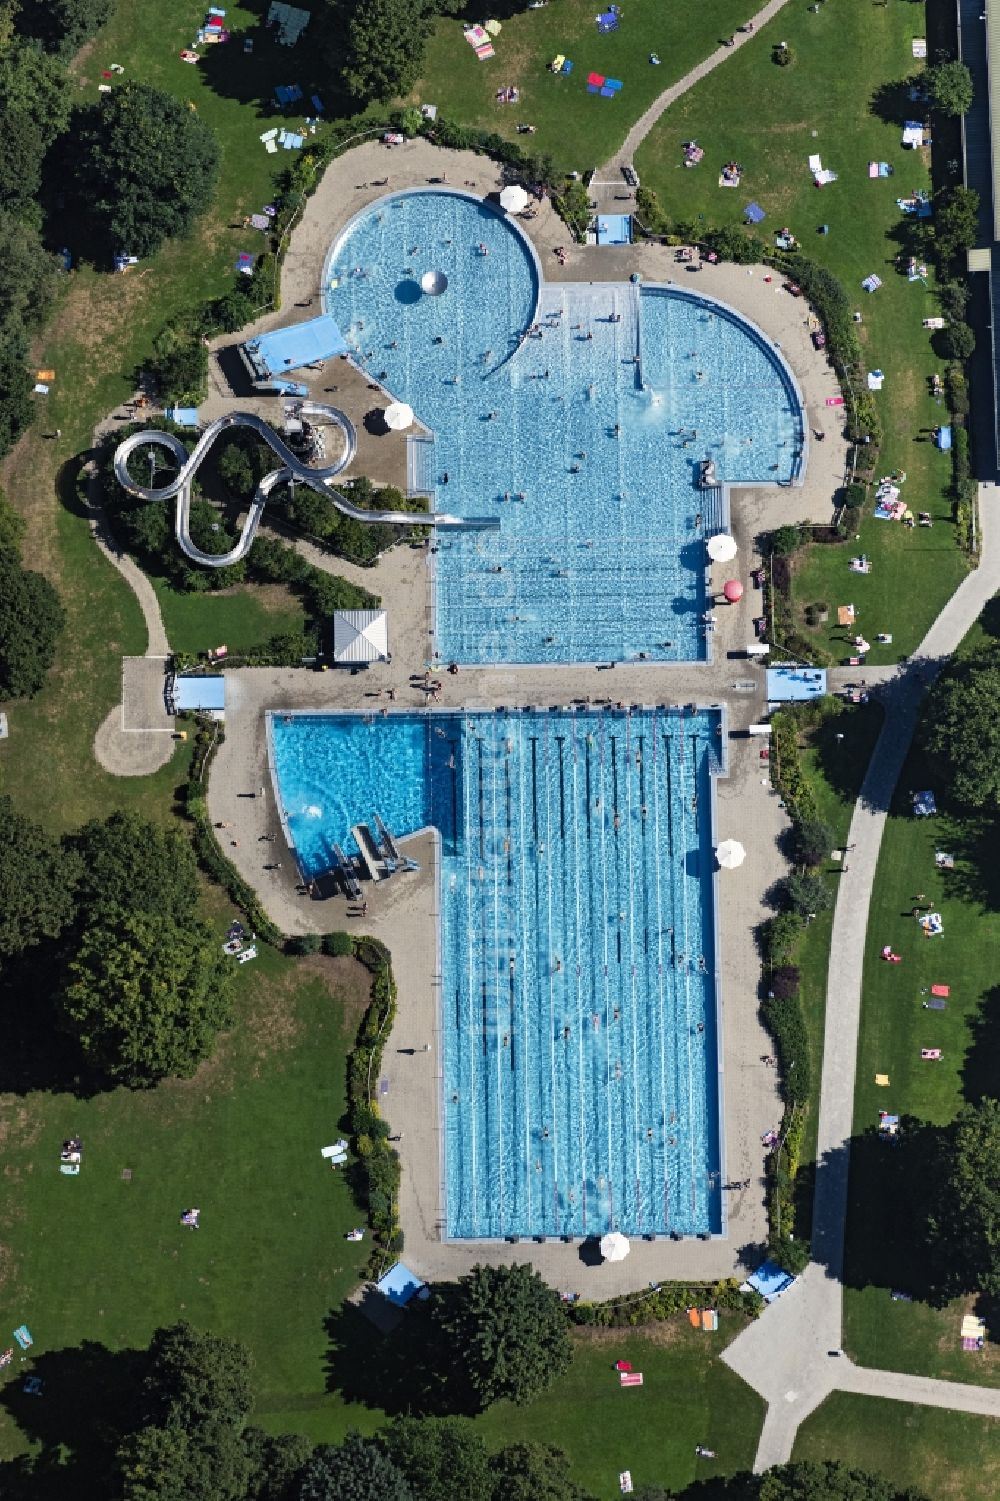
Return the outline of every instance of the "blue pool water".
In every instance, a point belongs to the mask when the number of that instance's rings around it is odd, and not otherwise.
[[[613,1227],[629,1235],[718,1232],[721,1228],[718,1048],[715,997],[711,778],[718,768],[720,716],[713,711],[633,710],[626,712],[539,711],[379,716],[271,715],[272,748],[279,793],[305,875],[327,871],[333,842],[351,849],[351,825],[380,813],[398,838],[433,823],[441,834],[442,1039],[447,1233],[456,1238],[600,1234]]]
[[[788,482],[802,466],[803,422],[792,378],[762,337],[723,305],[685,291],[625,284],[542,284],[532,250],[519,229],[477,199],[440,189],[386,196],[352,221],[327,258],[325,301],[361,367],[413,410],[434,435],[431,475],[436,508],[466,516],[497,515],[499,532],[439,531],[434,555],[436,649],[441,657],[470,663],[626,660],[644,653],[652,660],[699,660],[707,651],[698,620],[706,604],[704,534],[723,525],[719,498],[696,489],[698,462],[711,456],[723,483]],[[422,295],[419,278],[430,269],[444,272],[449,284],[441,296]]]

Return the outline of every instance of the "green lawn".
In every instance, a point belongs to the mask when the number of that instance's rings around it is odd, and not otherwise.
[[[769,246],[782,226],[790,227],[808,255],[837,274],[864,320],[858,330],[868,367],[885,371],[885,386],[877,398],[885,432],[879,473],[906,470],[905,497],[914,510],[929,510],[936,522],[930,530],[865,519],[857,544],[813,547],[795,571],[796,625],[805,630],[800,610],[812,601],[857,604],[862,627],[873,644],[870,662],[892,661],[911,651],[964,574],[944,491],[950,480],[950,459],[926,439],[945,414],[929,395],[929,376],[939,367],[921,320],[938,312],[932,293],[894,270],[903,218],[895,200],[930,184],[927,154],[902,149],[899,117],[911,111],[904,100],[891,121],[880,119],[870,105],[877,90],[907,77],[920,66],[911,56],[911,38],[926,31],[924,7],[894,3],[884,8],[863,0],[841,0],[813,12],[806,6],[788,6],[731,59],[670,107],[636,156],[640,176],[672,218],[716,225],[741,223],[747,203],[757,200],[768,214],[759,232]],[[830,623],[814,635],[838,659],[848,655],[833,609]],[[814,152],[840,179],[817,191],[806,162]],[[719,168],[733,158],[746,168],[739,190],[718,187]],[[685,170],[681,142],[695,138],[706,151],[700,167]],[[870,576],[849,574],[846,559],[862,549],[875,560]],[[793,65],[780,69],[771,62],[772,44],[786,39],[796,56]],[[896,170],[890,179],[868,179],[868,160],[887,160]],[[869,297],[859,283],[874,271],[884,284]],[[873,645],[879,631],[893,634],[890,648]]]
[[[617,32],[600,34],[594,20],[599,7],[590,0],[560,0],[538,11],[524,11],[505,20],[492,58],[480,63],[461,33],[466,22],[451,18],[438,22],[428,50],[423,76],[412,94],[418,101],[436,103],[445,117],[513,139],[536,154],[549,154],[563,167],[586,171],[610,158],[619,148],[632,125],[659,94],[712,52],[756,9],[752,0],[702,0],[694,7],[666,6],[659,0],[631,0]],[[589,94],[586,85],[590,72],[621,80],[624,86],[615,99]],[[553,75],[547,65],[561,53],[574,63],[571,75]],[[498,89],[516,85],[521,95],[517,104],[500,104],[495,97]],[[536,125],[536,135],[517,137],[518,122]],[[650,65],[651,52],[660,56],[660,66]]]
[[[360,1220],[344,1178],[322,1162],[319,1149],[339,1136],[345,1101],[345,1057],[367,997],[370,976],[353,960],[314,960],[296,965],[262,946],[259,960],[238,970],[238,1024],[194,1078],[134,1094],[118,1090],[85,1101],[57,1091],[0,1096],[0,1137],[4,1141],[5,1189],[0,1221],[0,1304],[6,1330],[27,1321],[35,1340],[32,1357],[47,1383],[47,1405],[61,1415],[73,1411],[81,1343],[94,1341],[112,1352],[144,1345],[157,1325],[186,1316],[198,1327],[242,1339],[254,1351],[259,1406],[337,1408],[336,1398],[325,1396],[325,1316],[355,1284],[367,1248],[346,1243],[345,1231]],[[33,1408],[15,1403],[0,1405],[0,1457],[20,1452],[34,1436]],[[84,1139],[84,1169],[75,1180],[59,1175],[59,1146],[69,1133]],[[179,1227],[179,1213],[194,1205],[202,1209],[202,1230],[194,1234]]]
[[[811,735],[808,743],[800,752],[801,764],[816,799],[818,815],[834,831],[835,847],[844,846],[854,807],[884,717],[880,706],[873,701],[863,706],[847,706],[824,721]],[[804,1018],[808,1033],[816,1096],[817,1100],[822,1066],[830,948],[833,911],[818,914],[816,920],[807,927],[798,957]],[[813,1110],[807,1123],[802,1158],[806,1166],[814,1160],[818,1114]],[[811,1218],[812,1173],[807,1170],[801,1177],[800,1205],[804,1228]],[[822,870],[835,897],[841,866],[831,861]],[[836,739],[838,734],[844,734],[843,742]]]
[[[919,1211],[919,1167],[915,1186],[894,1159],[893,1148],[870,1138],[880,1109],[941,1124],[951,1120],[964,1101],[995,1093],[1000,1056],[996,954],[1000,949],[1000,896],[995,875],[995,828],[942,813],[933,819],[914,819],[909,807],[913,789],[937,785],[916,751],[905,765],[882,845],[869,922],[858,1062],[845,1301],[845,1343],[859,1362],[1000,1386],[1000,1345],[990,1342],[983,1354],[962,1354],[959,1344],[960,1317],[972,1307],[971,1298],[938,1311],[920,1302],[892,1302],[889,1288],[920,1288],[922,1248],[913,1210]],[[943,915],[944,936],[927,939],[909,911],[919,894]],[[925,1011],[923,1004],[933,983],[951,987],[945,1012]],[[956,855],[955,870],[937,870],[933,856],[937,848]],[[899,965],[882,963],[878,955],[886,942],[903,958]],[[941,1062],[921,1061],[920,1049],[942,1048]],[[875,1073],[889,1074],[890,1088],[875,1086]],[[980,627],[969,639],[982,640]]]
[[[306,41],[291,53],[263,31],[255,8],[228,8],[227,23],[236,34],[254,27],[255,53],[245,56],[239,34],[229,45],[212,48],[199,68],[186,65],[178,57],[204,19],[205,6],[194,0],[121,0],[112,19],[74,66],[81,100],[96,99],[102,71],[112,60],[124,66],[126,78],[146,81],[187,99],[216,133],[221,168],[215,206],[186,239],[169,242],[155,258],[122,276],[83,267],[69,277],[58,312],[36,351],[39,364],[56,369],[56,379],[38,424],[6,466],[8,496],[29,523],[25,560],[48,574],[59,588],[69,617],[57,664],[39,698],[11,710],[11,737],[0,760],[3,783],[22,806],[56,824],[130,804],[154,816],[177,777],[176,768],[139,782],[107,778],[97,767],[90,750],[96,728],[119,696],[121,654],[144,652],[146,640],[141,615],[128,585],[97,552],[77,497],[77,455],[88,451],[94,426],[134,389],[134,378],[163,323],[230,287],[237,251],[259,249],[262,237],[241,227],[244,216],[273,198],[279,175],[291,162],[290,154],[267,155],[257,137],[272,121],[270,97],[275,83],[300,82],[307,96],[317,84],[318,58]],[[250,608],[211,600],[222,608],[202,616],[168,610],[168,627],[177,629],[174,644],[242,636],[251,626]],[[44,766],[60,787],[60,811],[37,807],[37,769]],[[273,629],[285,629],[291,615],[277,615]],[[42,436],[60,427],[60,441]]]
[[[160,604],[169,643],[176,652],[197,653],[224,643],[233,651],[258,645],[274,634],[302,632],[305,618],[303,608],[285,588],[268,585],[240,586],[224,592],[187,593],[174,590],[164,580],[153,578],[153,582]]]
[[[871,1472],[886,1474],[898,1488],[909,1486],[939,1501],[993,1501],[1000,1488],[1000,1425],[993,1419],[896,1402],[837,1393],[828,1398],[799,1430],[793,1454],[793,1460],[836,1459]]]
[[[630,1468],[636,1486],[656,1483],[679,1489],[698,1477],[751,1468],[763,1417],[763,1401],[718,1359],[723,1340],[692,1331],[682,1315],[652,1332],[576,1333],[574,1361],[568,1373],[544,1394],[523,1408],[502,1401],[474,1421],[490,1450],[518,1441],[552,1443],[569,1454],[575,1479],[602,1501],[618,1495],[618,1474]],[[385,1420],[375,1404],[378,1392],[389,1407],[391,1388],[398,1406],[406,1410],[406,1359],[380,1349],[378,1338],[358,1314],[352,1340],[352,1365],[384,1366],[390,1377],[381,1385],[375,1380],[370,1405],[358,1403],[346,1409],[332,1400],[300,1403],[260,1415],[269,1431],[298,1431],[317,1441],[336,1441],[349,1427],[372,1432]],[[617,1359],[626,1359],[645,1376],[643,1388],[622,1390],[613,1367]],[[724,1337],[734,1337],[743,1320],[722,1313]],[[697,1443],[717,1450],[717,1461],[695,1460]],[[405,1327],[387,1337],[389,1343],[406,1341]]]

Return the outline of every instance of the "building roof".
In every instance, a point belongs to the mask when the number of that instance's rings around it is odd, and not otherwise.
[[[346,352],[347,347],[340,330],[333,318],[325,315],[266,333],[248,341],[243,347],[244,355],[260,378],[286,375],[290,370],[325,360]]]
[[[225,706],[225,678],[221,675],[196,674],[188,676],[177,676],[174,681],[174,702],[177,711],[190,710],[223,710]]]
[[[825,695],[827,691],[827,674],[825,669],[797,666],[769,668],[766,674],[766,695],[769,702],[780,702],[801,701]]]
[[[335,611],[333,619],[334,643],[334,657],[336,662],[345,664],[383,661],[388,659],[387,612],[382,610]]]
[[[401,1262],[397,1262],[376,1284],[377,1290],[398,1308],[404,1306],[427,1285]]]

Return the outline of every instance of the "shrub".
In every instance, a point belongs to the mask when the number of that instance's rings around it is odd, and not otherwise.
[[[820,820],[810,819],[794,825],[791,839],[793,854],[796,863],[810,867],[816,867],[822,864],[829,856],[835,837],[830,826]]]
[[[354,954],[354,941],[350,934],[340,931],[335,931],[325,935],[322,940],[322,950],[324,954],[334,957],[344,957]]]
[[[832,895],[828,885],[822,878],[811,873],[793,872],[781,882],[782,891],[791,911],[795,912],[804,917],[829,909],[832,905]]]
[[[773,1039],[779,1065],[781,1094],[787,1105],[808,1104],[811,1087],[811,1064],[808,1039],[800,998],[796,995],[783,998],[770,997],[763,1003],[762,1012],[765,1024]]]
[[[787,1000],[799,994],[801,978],[799,968],[791,964],[782,964],[773,969],[767,979],[769,997],[780,1000]]]
[[[787,964],[795,955],[804,930],[804,919],[795,911],[786,911],[775,914],[763,924],[760,931],[761,947],[766,961],[772,966],[781,966]]]
[[[208,366],[208,349],[200,337],[192,332],[182,321],[176,321],[164,328],[154,341],[154,352],[147,368],[166,402],[196,406],[207,396]]]
[[[970,408],[968,386],[962,365],[958,363],[950,363],[945,370],[944,381],[946,402],[949,410],[953,415],[964,417],[968,415]]]
[[[321,952],[321,939],[317,934],[296,935],[286,942],[286,953],[298,956],[304,956]]]
[[[801,534],[798,528],[792,525],[783,525],[770,535],[768,540],[770,552],[778,556],[788,556],[795,552],[802,542]]]
[[[784,42],[779,42],[772,45],[772,60],[778,67],[786,67],[793,63],[794,59],[794,51]]]
[[[936,347],[944,358],[957,361],[964,361],[970,357],[976,347],[976,335],[968,324],[961,322],[952,322],[937,334]]]

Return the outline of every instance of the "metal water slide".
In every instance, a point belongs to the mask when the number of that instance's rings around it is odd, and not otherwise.
[[[148,502],[176,499],[175,537],[183,553],[193,562],[212,568],[226,567],[243,559],[251,547],[272,489],[291,480],[305,484],[326,498],[341,513],[363,524],[429,525],[480,530],[500,528],[498,517],[461,517],[453,514],[361,509],[348,502],[331,484],[352,462],[357,452],[356,430],[347,415],[333,406],[305,401],[295,407],[304,416],[320,417],[340,431],[344,441],[344,451],[333,464],[313,467],[303,462],[264,419],[251,412],[234,412],[214,420],[201,435],[190,455],[178,436],[158,430],[147,430],[127,436],[114,452],[115,477],[125,490]],[[264,476],[255,494],[244,527],[234,547],[226,554],[207,554],[195,545],[190,535],[191,481],[218,437],[234,427],[246,427],[257,433],[280,459],[283,467]],[[166,449],[179,468],[175,477],[163,486],[141,486],[128,471],[128,459],[137,449],[150,446]]]

